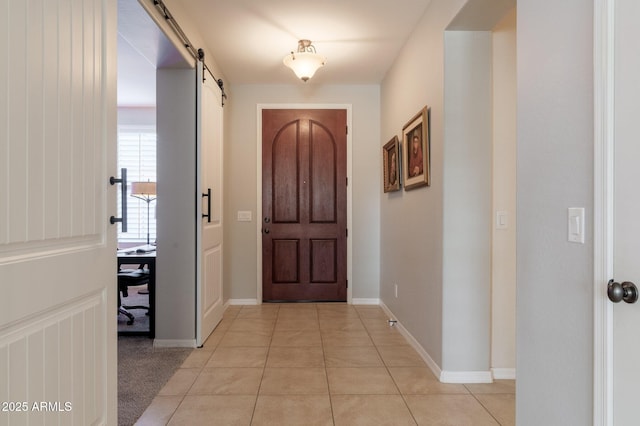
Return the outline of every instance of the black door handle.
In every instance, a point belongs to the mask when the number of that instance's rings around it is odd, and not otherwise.
[[[120,218],[117,218],[113,216],[110,217],[110,222],[112,225],[119,222],[122,223],[122,232],[127,232],[127,169],[122,167],[121,172],[121,178],[119,179],[112,176],[110,177],[109,181],[112,186],[118,183],[122,184],[121,191],[121,212],[122,214]]]
[[[211,221],[211,188],[208,188],[207,193],[203,193],[201,197],[207,197],[207,212],[205,215],[203,212],[202,216],[203,218],[207,218],[207,222],[210,223]]]

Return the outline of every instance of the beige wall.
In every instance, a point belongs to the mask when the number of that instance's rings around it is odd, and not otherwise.
[[[444,31],[465,1],[433,0],[381,85],[381,139],[379,143],[383,144],[394,135],[401,135],[403,125],[426,104],[431,108],[431,187],[384,194],[380,203],[381,227],[381,251],[380,296],[383,301],[438,365],[442,366],[442,272],[443,208],[443,176],[444,102],[443,89],[444,49]],[[398,298],[394,294],[394,284],[398,284]]]
[[[492,289],[491,366],[496,374],[510,374],[515,371],[515,312],[516,300],[515,296],[516,284],[516,11],[514,8],[493,30],[493,210]],[[496,229],[496,216],[498,211],[508,212],[508,224],[506,229]]]
[[[383,195],[381,201],[381,298],[441,369],[445,379],[459,373],[483,372],[486,379],[490,367],[509,369],[515,368],[514,299],[514,255],[513,244],[515,225],[508,230],[508,241],[498,240],[496,262],[503,252],[511,250],[504,262],[492,263],[494,209],[508,210],[515,216],[514,198],[515,86],[511,85],[515,78],[514,58],[515,24],[512,18],[498,25],[498,34],[487,33],[505,13],[504,4],[496,6],[492,25],[488,16],[479,26],[467,2],[434,0],[383,82],[381,88],[382,143],[400,132],[407,119],[426,104],[431,108],[431,151],[432,187]],[[498,178],[508,180],[512,187],[499,188],[495,201],[492,164],[498,149],[504,156],[499,158]],[[506,120],[497,122],[492,118],[503,112],[492,110],[492,96],[500,96],[499,108],[509,109]],[[501,73],[512,73],[509,79],[492,84],[493,66],[498,66]],[[506,291],[494,301],[491,296],[492,281],[497,275],[500,291]],[[457,24],[445,43],[445,31],[455,17]],[[500,146],[494,150],[492,129],[495,125]],[[469,182],[479,187],[468,194]],[[461,84],[472,84],[466,90],[460,90]],[[506,321],[492,327],[492,321]],[[503,147],[510,143],[511,154]],[[498,50],[491,51],[495,39]],[[500,60],[502,53],[512,56]],[[398,297],[393,293],[397,283]],[[500,336],[493,341],[492,333]],[[473,114],[474,108],[483,114]],[[511,176],[503,178],[510,169]]]
[[[355,299],[377,299],[379,292],[379,202],[381,190],[381,149],[379,143],[380,102],[379,87],[374,85],[348,86],[314,86],[312,82],[307,85],[300,83],[285,86],[261,85],[235,85],[229,88],[232,94],[225,109],[226,123],[225,167],[226,171],[225,202],[225,215],[227,226],[225,233],[225,299],[255,300],[257,296],[258,267],[257,262],[257,245],[260,237],[256,215],[258,210],[257,142],[257,108],[259,104],[351,104],[352,116],[351,138],[352,144],[352,170],[350,181],[353,197],[352,208],[353,226],[348,233],[354,248],[350,284]],[[237,222],[237,211],[252,211],[253,222]]]

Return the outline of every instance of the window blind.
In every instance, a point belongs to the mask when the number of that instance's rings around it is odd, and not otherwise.
[[[144,182],[148,181],[156,182],[156,130],[154,126],[118,126],[118,169],[127,168],[127,194],[131,194],[131,182],[140,181]],[[128,233],[118,232],[118,242],[146,242],[147,234],[147,202],[136,198],[129,195],[127,202]],[[153,243],[156,239],[156,217],[155,210],[157,201],[152,201],[149,205],[149,226],[150,242]],[[118,194],[118,211],[121,211],[120,194]]]

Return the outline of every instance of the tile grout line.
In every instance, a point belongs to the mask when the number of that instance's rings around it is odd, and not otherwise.
[[[320,318],[319,313],[316,305],[316,313],[318,317],[318,325],[320,336],[320,341],[322,353],[322,357],[324,366],[325,376],[327,384],[327,394],[329,401],[331,415],[332,423],[335,426],[335,417],[331,390],[328,376],[326,354],[324,341],[322,335],[322,330],[320,326]]]
[[[253,409],[251,414],[250,425],[253,424],[254,419],[257,406],[258,399],[260,395],[260,391],[262,388],[265,373],[273,339],[273,335],[275,334],[275,329],[280,313],[280,308],[278,305],[277,311],[271,332],[268,346],[267,347],[267,352],[265,356],[264,364],[262,368],[262,373],[257,391]]]
[[[502,425],[502,424],[493,414],[477,397],[475,393],[473,393],[465,384],[465,387],[473,397],[482,407],[496,422],[498,425]]]
[[[372,337],[370,331],[366,326],[363,321],[359,311],[356,309],[361,322],[362,322],[364,327],[367,334],[371,340],[377,353],[381,360],[384,367],[395,386],[398,392],[398,395],[402,398],[403,404],[404,402],[406,408],[414,422],[416,426],[419,424],[408,404],[405,397],[402,393],[396,381],[391,373],[387,364],[381,354],[378,347]]]
[[[206,363],[204,363],[195,379],[189,388],[185,392],[183,395],[177,395],[181,397],[180,402],[176,406],[176,407],[168,418],[166,425],[168,425],[172,420],[182,404],[183,404],[186,397],[193,386],[202,372],[206,365]],[[219,341],[213,349],[210,359],[218,348],[220,343]],[[228,327],[222,334],[223,334],[220,340],[220,342],[229,329]],[[205,342],[206,344],[206,339]],[[204,348],[204,343],[203,346]]]

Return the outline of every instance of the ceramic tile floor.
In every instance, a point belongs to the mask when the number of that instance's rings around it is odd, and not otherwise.
[[[136,424],[143,425],[334,425],[338,426],[407,425],[515,425],[515,381],[498,381],[492,384],[461,385],[440,383],[397,329],[387,325],[388,318],[380,307],[337,304],[265,304],[260,306],[231,306],[226,310],[224,318],[202,348],[195,350],[156,397]]]

